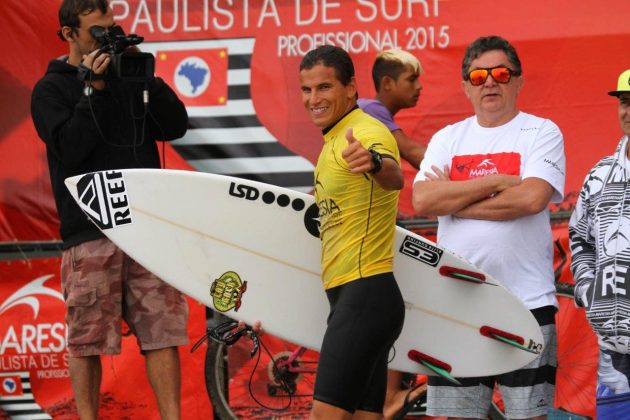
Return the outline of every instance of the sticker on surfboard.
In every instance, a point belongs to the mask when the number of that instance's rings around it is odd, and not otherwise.
[[[229,271],[222,274],[219,278],[214,280],[210,289],[210,293],[213,300],[213,305],[216,310],[222,312],[226,312],[232,309],[236,312],[240,308],[242,297],[247,288],[247,281],[242,281],[240,277],[236,272]]]
[[[243,183],[230,182],[228,194],[233,197],[250,201],[256,201],[260,199],[267,205],[275,204],[282,208],[290,208],[299,213],[305,209],[305,202],[300,198],[291,199],[287,194],[277,194],[271,191],[262,191],[254,186]],[[304,217],[304,225],[307,231],[314,237],[319,238],[320,231],[319,214],[319,209],[317,204],[313,203],[306,209]]]
[[[436,267],[440,261],[443,253],[442,249],[419,240],[411,236],[406,236],[400,248],[399,252],[431,266]]]
[[[312,203],[308,208],[305,213],[304,218],[304,225],[306,229],[310,234],[316,238],[320,237],[319,209],[316,203]]]
[[[100,229],[105,230],[132,223],[132,217],[124,179],[122,171],[108,171],[92,173],[83,176],[77,183],[78,201],[81,208],[88,216]]]

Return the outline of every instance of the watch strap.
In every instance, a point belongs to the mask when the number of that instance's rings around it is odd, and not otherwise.
[[[367,171],[371,174],[375,174],[379,172],[382,168],[382,163],[383,165],[382,159],[383,159],[382,155],[378,152],[372,149],[367,150],[371,153],[372,157],[373,168],[369,171]]]

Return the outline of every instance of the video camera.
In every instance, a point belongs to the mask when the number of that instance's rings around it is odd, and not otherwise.
[[[111,61],[110,68],[113,76],[125,82],[147,82],[154,79],[155,60],[153,54],[135,51],[125,51],[129,46],[133,46],[141,43],[144,38],[135,34],[126,35],[122,27],[115,25],[107,29],[100,26],[94,26],[89,29],[91,34],[101,47],[99,51],[110,55]]]

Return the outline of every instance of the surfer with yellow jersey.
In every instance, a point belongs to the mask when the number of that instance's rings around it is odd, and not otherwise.
[[[374,181],[368,171],[367,175],[351,171],[348,163],[344,160],[343,155],[349,142],[346,138],[346,132],[350,129],[350,146],[357,149],[367,147],[375,153],[380,154],[383,161],[391,160],[393,166],[400,163],[398,150],[393,136],[384,136],[383,124],[363,112],[359,108],[355,108],[324,134],[324,145],[319,158],[315,172],[315,196],[319,207],[320,223],[320,236],[324,244],[322,258],[322,267],[324,287],[329,289],[359,278],[392,271],[393,255],[394,226],[396,219],[399,190],[386,190],[377,185],[373,186]]]
[[[356,102],[357,90],[352,59],[342,48],[331,46],[321,46],[305,55],[300,65],[300,80],[303,103],[313,122],[323,130],[324,143],[315,171],[315,197],[318,203],[322,244],[322,278],[330,306],[327,329],[322,343],[315,386],[312,419],[381,419],[386,389],[388,353],[400,333],[404,319],[404,304],[393,274],[393,245],[399,191],[404,183],[396,140],[384,125],[359,109]]]

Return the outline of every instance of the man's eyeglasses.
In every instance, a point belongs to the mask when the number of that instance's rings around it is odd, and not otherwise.
[[[467,78],[473,86],[477,86],[481,85],[485,83],[489,75],[498,83],[506,84],[510,81],[512,76],[519,76],[520,72],[515,71],[507,67],[503,66],[499,66],[491,68],[484,68],[476,69],[472,70],[468,73]]]

